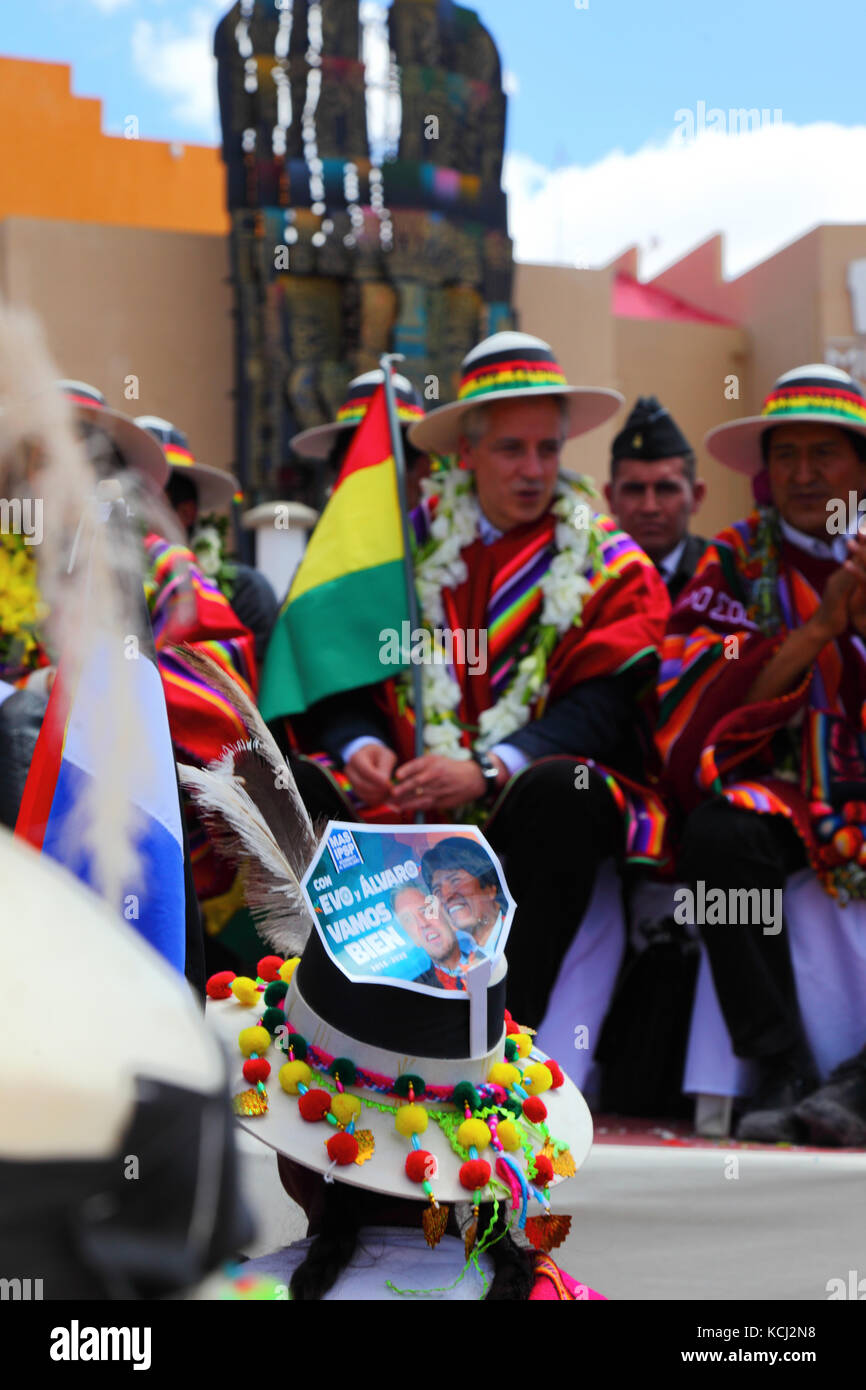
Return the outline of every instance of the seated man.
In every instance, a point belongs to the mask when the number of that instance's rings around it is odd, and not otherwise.
[[[509,941],[509,1008],[523,1023],[539,1025],[565,952],[586,913],[601,861],[625,853],[652,861],[662,853],[662,803],[642,784],[651,741],[640,701],[652,684],[670,601],[647,556],[607,518],[592,514],[587,487],[558,477],[562,444],[610,419],[621,399],[614,391],[569,387],[547,343],[510,331],[486,340],[465,358],[458,401],[435,410],[410,430],[410,439],[421,451],[460,456],[461,468],[449,468],[425,483],[426,500],[413,515],[416,537],[415,570],[422,620],[429,631],[462,633],[464,654],[471,638],[484,662],[428,663],[424,669],[424,754],[415,758],[409,674],[324,702],[292,725],[301,747],[325,749],[342,768],[342,787],[354,796],[354,808],[315,766],[298,767],[298,781],[312,814],[410,819],[419,811],[438,819],[475,819],[503,860],[508,883],[518,906]]]
[[[811,865],[827,892],[842,901],[866,899],[866,762],[862,726],[866,678],[866,538],[857,533],[857,499],[866,494],[866,394],[847,373],[816,364],[791,371],[776,381],[760,416],[722,426],[709,433],[706,446],[719,461],[756,479],[756,494],[769,502],[716,538],[672,613],[663,659],[659,740],[674,797],[687,814],[678,875],[707,900],[712,888],[761,905],[761,921],[734,921],[731,911],[701,928],[720,1004],[736,1055],[758,1065],[759,1085],[737,1131],[738,1139],[794,1140],[806,1137],[805,1112],[794,1110],[819,1082],[802,1026],[786,928],[764,914],[763,903],[775,908],[789,875]],[[860,1075],[858,1105],[866,1106],[866,1076]]]
[[[653,397],[639,399],[622,430],[613,441],[610,470],[611,479],[604,491],[613,516],[653,561],[664,579],[673,604],[691,579],[708,542],[689,533],[689,522],[702,504],[707,485],[696,477],[695,452],[668,411]]]

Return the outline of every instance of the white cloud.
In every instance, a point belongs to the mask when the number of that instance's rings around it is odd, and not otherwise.
[[[227,0],[205,0],[190,12],[183,28],[172,21],[137,20],[132,33],[132,55],[135,66],[145,80],[168,99],[170,114],[200,131],[205,138],[214,142],[219,140],[218,106],[216,80],[216,62],[213,56],[213,41],[216,24],[228,8]],[[118,0],[96,0],[102,4],[113,4]]]
[[[642,275],[650,277],[718,231],[726,237],[726,275],[737,275],[815,225],[824,222],[866,222],[866,181],[855,174],[866,166],[866,128],[825,123],[802,126],[779,123],[734,136],[704,130],[688,145],[675,133],[664,145],[649,145],[631,155],[613,151],[595,164],[551,170],[518,153],[505,157],[504,183],[509,195],[511,230],[518,260],[593,265],[604,264],[633,243],[642,247]]]
[[[89,3],[106,15],[132,4],[132,0],[89,0]]]

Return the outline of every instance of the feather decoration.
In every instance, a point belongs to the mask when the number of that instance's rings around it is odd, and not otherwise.
[[[262,755],[284,781],[288,772],[287,791],[298,802],[299,814],[307,815],[285,758],[278,747],[253,700],[239,681],[229,674],[207,654],[184,642],[170,649],[173,656],[187,665],[195,675],[219,692],[232,706],[245,727],[249,739],[257,742]]]
[[[300,821],[292,817],[292,803],[283,791],[286,812],[279,816],[272,805],[280,793],[274,788],[273,770],[251,742],[226,751],[220,761],[206,770],[178,764],[180,782],[191,795],[217,849],[228,859],[243,862],[246,870],[245,898],[269,945],[286,957],[302,953],[312,925],[299,882],[313,853],[308,839],[313,833],[306,811]],[[235,773],[235,757],[244,768],[243,778]],[[259,804],[258,797],[269,809]]]

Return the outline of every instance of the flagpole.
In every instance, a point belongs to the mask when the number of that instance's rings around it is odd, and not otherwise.
[[[384,374],[385,394],[392,450],[395,463],[403,544],[405,582],[410,624],[410,637],[421,626],[415,583],[410,524],[408,510],[407,478],[404,445],[397,409],[396,395],[392,375],[392,363],[405,360],[403,354],[385,354],[379,359]],[[415,725],[415,757],[424,755],[424,720],[422,674],[420,663],[412,662],[411,669]]]

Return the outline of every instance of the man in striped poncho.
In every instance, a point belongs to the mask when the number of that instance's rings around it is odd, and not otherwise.
[[[509,1008],[531,1026],[541,1021],[558,969],[591,898],[599,865],[612,856],[657,863],[663,854],[663,813],[647,781],[648,720],[642,697],[653,682],[669,601],[656,569],[631,539],[590,508],[587,489],[559,477],[559,458],[564,442],[605,422],[622,403],[616,392],[569,386],[548,345],[525,334],[502,332],[467,355],[458,401],[437,409],[410,430],[410,441],[423,452],[460,455],[461,466],[442,471],[425,485],[425,502],[414,512],[416,585],[426,637],[417,644],[424,680],[425,754],[415,759],[410,679],[405,675],[322,701],[291,725],[298,746],[328,753],[329,772],[299,764],[298,779],[311,810],[344,820],[352,815],[392,822],[423,810],[430,820],[476,819],[503,860],[518,908],[509,942]]]
[[[811,1039],[806,1036],[788,939],[794,876],[811,867],[827,897],[810,911],[814,936],[833,911],[832,899],[851,904],[843,914],[849,927],[866,919],[866,539],[857,529],[866,489],[866,393],[847,373],[818,363],[790,371],[776,382],[759,416],[718,426],[707,438],[708,450],[723,463],[754,478],[758,511],[717,535],[671,615],[662,668],[659,741],[673,798],[686,815],[679,870],[700,908],[697,915],[734,1054],[754,1064],[756,1087],[737,1131],[738,1139],[778,1141],[866,1142],[866,1049],[818,1091],[818,1042],[835,1061],[866,1041],[866,982],[861,945],[846,964],[843,993],[830,994],[831,954],[817,971],[824,996]],[[744,918],[733,903],[753,903],[756,910]]]

